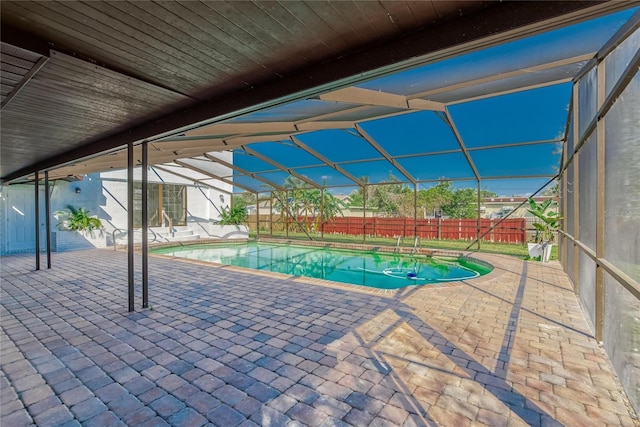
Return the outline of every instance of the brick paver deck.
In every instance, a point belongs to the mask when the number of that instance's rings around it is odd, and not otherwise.
[[[101,250],[53,254],[53,270],[34,271],[33,255],[2,257],[1,367],[1,426],[119,426],[352,425],[447,425],[633,426],[637,421],[630,413],[606,355],[594,339],[568,281],[557,264],[526,263],[506,256],[481,255],[498,267],[489,276],[463,283],[405,289],[394,293],[383,293],[350,286],[329,285],[299,278],[250,273],[227,267],[215,267],[157,257],[150,258],[150,309],[126,313],[126,253]]]

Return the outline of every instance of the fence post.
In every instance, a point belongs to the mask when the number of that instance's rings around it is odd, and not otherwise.
[[[373,217],[373,235],[374,237],[378,237],[377,232],[377,217]]]
[[[441,231],[442,219],[440,216],[437,220],[437,240],[441,240],[442,236],[441,235]]]

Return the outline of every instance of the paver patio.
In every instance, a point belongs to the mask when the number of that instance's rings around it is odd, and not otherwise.
[[[507,256],[479,255],[497,267],[490,275],[463,283],[404,289],[393,294],[299,278],[256,273],[150,256],[150,309],[126,313],[126,253],[102,250],[53,254],[53,269],[34,272],[33,254],[2,257],[1,426],[114,425],[156,426],[343,425],[447,425],[637,426],[605,353],[598,345],[566,277],[558,264],[527,263]],[[140,306],[140,291],[137,287],[136,307]]]

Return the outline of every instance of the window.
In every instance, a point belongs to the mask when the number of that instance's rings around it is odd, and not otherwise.
[[[186,186],[182,185],[150,183],[148,185],[148,223],[150,227],[160,227],[170,217],[174,226],[186,225],[186,208],[187,204],[186,195]],[[137,181],[134,185],[134,227],[142,227],[142,183]],[[165,216],[163,222],[163,211]]]

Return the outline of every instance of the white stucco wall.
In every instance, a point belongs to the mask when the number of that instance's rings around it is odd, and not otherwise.
[[[87,175],[80,181],[69,182],[61,180],[50,182],[51,206],[51,232],[57,231],[62,220],[56,212],[68,209],[69,204],[74,207],[87,209],[90,215],[96,215],[101,221],[105,229],[105,239],[110,242],[112,231],[117,228],[127,229],[127,170],[118,170]],[[231,198],[229,194],[161,170],[149,171],[149,182],[186,185],[187,189],[187,225],[194,233],[204,237],[214,236],[212,225],[220,219],[219,212],[223,206],[228,207]],[[34,198],[34,186],[28,185],[0,186],[0,253],[11,253],[11,245],[8,245],[10,224],[6,210],[11,208],[8,197],[15,199],[18,195],[24,198]],[[44,225],[44,192],[40,198],[41,209],[41,221]],[[232,192],[231,186],[218,181],[215,186]],[[134,169],[134,181],[141,181],[141,169]],[[191,176],[190,170],[182,170],[182,174]],[[44,242],[44,228],[41,226],[41,234]],[[35,242],[33,248],[28,250],[35,251]],[[46,248],[43,243],[40,248]]]

